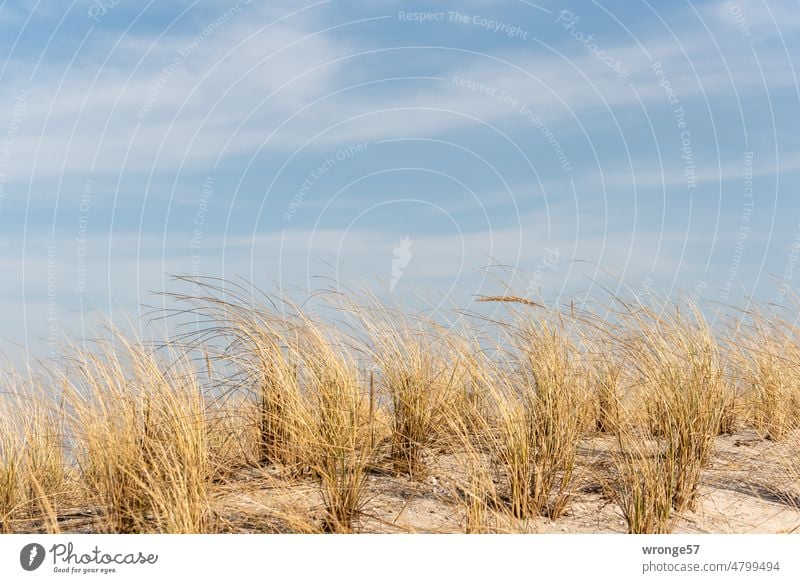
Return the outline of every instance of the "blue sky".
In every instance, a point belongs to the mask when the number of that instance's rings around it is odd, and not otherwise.
[[[26,349],[44,354],[64,329],[80,337],[89,309],[138,317],[137,305],[159,303],[154,293],[170,287],[170,273],[242,277],[264,287],[317,288],[338,281],[404,297],[418,292],[465,308],[476,295],[497,291],[495,263],[505,265],[523,291],[555,300],[589,292],[610,273],[639,291],[683,292],[707,302],[735,302],[748,295],[779,303],[795,285],[800,242],[800,136],[797,131],[800,97],[797,73],[800,18],[797,1],[617,2],[367,2],[133,2],[126,0],[47,2],[0,1],[0,263],[5,280],[0,290],[0,350]]]

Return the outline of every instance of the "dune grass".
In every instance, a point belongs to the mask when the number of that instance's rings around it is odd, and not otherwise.
[[[31,380],[23,376],[6,375],[3,381],[6,391],[0,399],[0,532],[12,531],[11,523],[14,519],[37,516],[44,517],[52,527],[52,516],[69,485],[69,478],[64,446],[65,424],[63,400],[51,400],[40,385],[30,385]]]
[[[169,316],[183,321],[183,330],[157,348],[117,331],[66,350],[61,364],[42,375],[5,375],[0,402],[0,529],[5,532],[62,529],[65,508],[78,508],[93,516],[92,531],[188,533],[236,530],[234,520],[268,532],[359,532],[379,524],[376,480],[399,480],[437,496],[450,496],[465,532],[528,532],[540,517],[557,521],[567,514],[579,486],[597,487],[616,509],[631,533],[669,533],[684,513],[698,508],[718,435],[736,428],[755,431],[761,439],[790,443],[798,428],[800,346],[790,320],[750,310],[725,330],[712,329],[693,304],[613,299],[601,315],[587,309],[560,309],[514,296],[485,297],[492,315],[457,313],[451,321],[381,303],[374,296],[336,298],[321,310],[227,282],[207,280],[194,283],[193,293],[172,295],[178,306]],[[579,466],[579,454],[597,438],[608,444],[608,463],[600,470]],[[266,483],[285,502],[264,509],[246,488],[247,479]],[[259,515],[230,517],[220,498],[237,494]],[[800,474],[789,456],[784,465],[790,475]]]
[[[123,533],[151,532],[168,533],[202,532],[209,523],[208,503],[210,482],[205,407],[197,376],[185,358],[165,360],[143,346],[116,334],[113,341],[92,354],[78,353],[67,399],[72,410],[69,421],[77,445],[74,453],[88,500],[102,510],[108,532]]]

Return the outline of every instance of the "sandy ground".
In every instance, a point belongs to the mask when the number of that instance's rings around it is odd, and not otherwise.
[[[800,532],[800,497],[792,495],[793,485],[786,484],[779,460],[786,453],[783,446],[759,439],[752,432],[718,437],[713,463],[705,472],[696,511],[685,513],[676,520],[675,532],[694,533],[783,533]],[[416,532],[439,533],[465,532],[465,507],[459,488],[457,457],[450,455],[441,455],[432,460],[428,476],[421,480],[412,480],[383,471],[370,473],[367,483],[367,501],[359,526],[360,532]],[[304,524],[292,524],[291,516],[301,509],[310,530],[324,517],[321,497],[312,483],[299,483],[288,486],[276,482],[270,472],[256,472],[225,485],[228,493],[221,493],[217,501],[220,514],[227,517],[227,528],[235,532],[282,531],[303,530]],[[567,533],[624,533],[627,529],[619,509],[602,487],[608,473],[608,439],[596,438],[584,443],[580,449],[576,491],[564,515],[554,522],[542,517],[526,521],[512,520],[504,513],[490,513],[486,518],[487,530],[497,532]],[[502,480],[497,480],[498,489],[502,489]]]
[[[800,533],[800,501],[797,484],[787,484],[780,460],[789,453],[788,446],[762,440],[750,432],[718,437],[713,463],[705,470],[697,508],[680,516],[675,521],[675,533]],[[453,453],[441,453],[428,459],[429,471],[424,478],[415,480],[393,474],[388,465],[374,469],[367,477],[365,504],[357,528],[362,533],[463,533],[466,526],[462,467]],[[214,530],[221,532],[318,532],[325,515],[322,498],[313,480],[301,478],[288,483],[276,469],[242,468],[215,485],[213,500]],[[505,511],[487,512],[483,527],[490,532],[564,533],[625,533],[626,526],[619,509],[602,484],[608,482],[610,462],[607,451],[613,442],[607,438],[597,437],[585,441],[580,447],[574,493],[563,516],[554,521],[541,517],[523,521],[510,518]],[[59,512],[58,522],[61,532],[98,532],[101,518],[89,508]],[[14,525],[17,532],[40,532],[45,526],[34,521]],[[494,481],[499,493],[503,488],[503,478],[499,475]]]

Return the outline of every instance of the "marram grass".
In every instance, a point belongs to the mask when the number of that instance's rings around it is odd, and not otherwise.
[[[732,326],[711,328],[697,305],[612,300],[601,315],[588,310],[563,310],[513,295],[484,297],[491,315],[452,313],[443,319],[390,306],[370,296],[338,298],[321,315],[282,297],[255,296],[224,282],[200,281],[192,294],[170,296],[184,306],[171,317],[193,316],[192,329],[155,347],[117,331],[66,349],[62,359],[45,372],[5,373],[0,398],[0,531],[5,532],[387,532],[397,529],[417,499],[431,515],[463,532],[535,532],[540,520],[565,521],[582,492],[596,492],[633,533],[670,533],[685,514],[700,507],[720,436],[732,431],[751,432],[755,439],[780,445],[781,491],[798,491],[797,431],[800,420],[800,342],[792,320],[766,311],[744,311]]]

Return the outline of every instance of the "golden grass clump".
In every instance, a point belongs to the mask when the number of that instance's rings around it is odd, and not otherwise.
[[[391,421],[391,457],[396,472],[420,478],[425,474],[424,456],[437,440],[447,426],[448,401],[453,394],[456,373],[447,356],[446,343],[431,332],[437,329],[424,320],[413,321],[404,315],[379,307],[372,306],[360,314],[368,338],[366,350],[371,356],[378,372],[379,385],[389,402]]]
[[[729,341],[733,346],[731,359],[733,367],[740,382],[743,404],[752,425],[765,439],[782,440],[800,424],[800,376],[797,372],[800,361],[800,342],[794,325],[756,310],[746,323],[733,332]]]
[[[208,370],[218,370],[216,382],[205,388],[216,397],[226,400],[234,393],[245,398],[241,401],[257,431],[257,458],[262,466],[277,465],[289,473],[302,471],[308,461],[303,458],[303,397],[301,393],[297,334],[304,325],[303,312],[286,298],[274,298],[246,285],[210,278],[198,279],[179,277],[179,281],[189,281],[193,287],[192,294],[173,293],[165,294],[183,306],[172,315],[194,318],[193,329],[174,339],[188,350],[203,347],[203,360]]]
[[[41,379],[4,374],[3,383],[5,390],[0,396],[0,532],[13,532],[13,520],[44,515],[50,521],[50,528],[57,529],[54,518],[58,505],[68,485],[69,478],[65,456],[65,429],[63,403],[54,401],[54,397],[43,390]]]
[[[102,344],[99,354],[79,353],[69,403],[74,412],[73,430],[77,444],[77,459],[89,498],[103,510],[108,531],[123,533],[155,532],[160,533],[200,533],[209,528],[209,491],[211,474],[208,461],[205,407],[199,384],[190,364],[183,359],[169,363],[143,346],[117,334],[113,340]]]
[[[494,428],[489,434],[489,447],[498,463],[503,467],[508,484],[511,512],[518,519],[543,513],[555,520],[564,510],[572,491],[572,478],[576,460],[578,443],[585,430],[588,416],[587,381],[581,357],[560,315],[516,314],[515,323],[510,328],[512,350],[509,355],[510,364],[494,377],[492,417],[487,422],[487,427]]]
[[[537,513],[544,511],[552,520],[558,518],[564,510],[571,493],[571,481],[576,459],[578,443],[586,428],[588,386],[581,355],[570,338],[564,322],[560,316],[550,320],[546,318],[534,319],[522,325],[518,332],[523,388],[529,420],[532,442],[533,470],[531,488],[532,512]]]
[[[688,310],[665,305],[660,312],[651,307],[639,306],[634,310],[624,312],[622,317],[629,334],[620,348],[629,366],[647,424],[652,436],[659,440],[663,448],[662,461],[672,469],[673,507],[679,511],[694,508],[702,470],[709,462],[724,412],[730,406],[728,393],[725,388],[720,350],[699,311],[690,305]]]
[[[494,449],[497,461],[504,467],[508,484],[512,515],[518,518],[529,518],[533,512],[532,489],[534,466],[534,445],[532,417],[528,404],[520,399],[509,400],[502,407],[498,416],[499,426]]]
[[[302,349],[304,369],[307,379],[309,393],[314,396],[313,408],[306,438],[313,469],[318,476],[326,513],[322,528],[329,532],[350,532],[357,526],[356,522],[364,504],[364,487],[368,465],[372,457],[372,451],[369,403],[359,381],[358,368],[340,339],[326,337],[322,327],[309,322],[304,331]]]
[[[233,350],[228,355],[237,367],[242,368],[256,403],[259,462],[264,465],[277,464],[293,470],[303,463],[302,448],[302,398],[300,392],[296,331],[292,331],[297,324],[287,317],[231,302],[218,304],[224,308],[224,318],[221,322],[223,334],[231,339]]]
[[[662,534],[671,532],[674,525],[673,507],[675,482],[674,478],[676,458],[672,456],[665,456],[659,443],[643,435],[619,434],[619,449],[612,454],[617,475],[611,489],[614,499],[618,504],[627,525],[628,534]]]
[[[7,402],[8,398],[4,398],[0,420],[0,532],[11,532],[10,522],[24,501],[20,485],[22,469],[22,446],[18,428],[14,427],[10,420],[17,418],[10,413],[12,409]]]
[[[249,441],[255,434],[256,464],[277,467],[288,479],[309,475],[317,479],[325,510],[321,530],[329,532],[350,532],[355,529],[364,502],[363,487],[374,447],[372,422],[374,418],[350,344],[341,332],[327,326],[289,301],[267,301],[269,307],[257,305],[241,286],[223,289],[211,281],[201,287],[209,294],[201,296],[179,297],[181,301],[190,302],[212,327],[199,333],[204,337],[222,341],[213,358],[222,369],[227,368],[231,377],[226,384],[239,388],[236,407],[252,420],[250,428],[233,426],[234,415],[229,412],[214,430],[215,444],[229,449],[231,435],[237,434]],[[246,460],[250,448],[244,447],[239,455]]]

